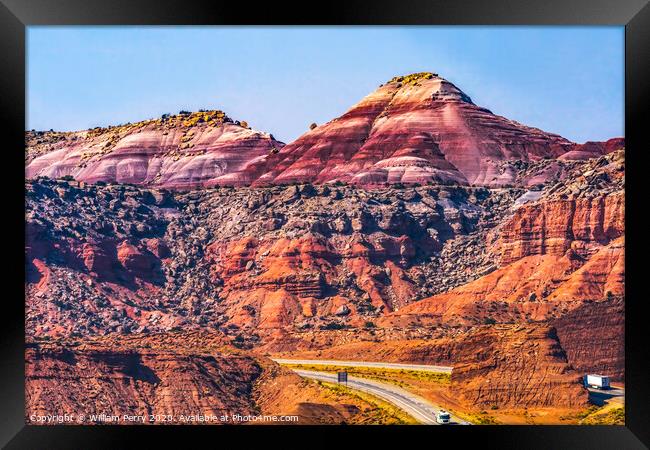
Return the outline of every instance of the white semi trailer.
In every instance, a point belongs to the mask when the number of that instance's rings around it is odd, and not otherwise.
[[[591,374],[585,375],[585,386],[600,389],[610,389],[610,382],[609,377],[601,375]]]

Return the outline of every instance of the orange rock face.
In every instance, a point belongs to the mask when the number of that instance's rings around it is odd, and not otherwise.
[[[587,406],[587,393],[580,383],[581,372],[574,371],[570,360],[561,345],[555,329],[547,324],[505,325],[497,325],[476,327],[452,337],[429,339],[390,340],[385,338],[376,343],[373,339],[330,346],[317,350],[295,352],[281,355],[290,358],[404,362],[452,366],[451,383],[451,393],[468,407],[474,409],[487,409],[495,406],[500,408],[555,407],[579,408]],[[581,345],[582,340],[576,336],[573,345]],[[592,340],[591,345],[599,344]]]
[[[587,256],[602,245],[624,234],[624,193],[616,193],[608,195],[586,198],[546,201],[520,207],[509,221],[499,228],[499,249],[501,265],[505,265],[525,256],[546,254],[559,256],[572,249],[582,256]]]
[[[613,241],[608,245],[600,249],[581,267],[570,275],[567,280],[558,286],[550,296],[550,300],[562,301],[598,299],[614,295],[619,296],[624,295],[625,275],[624,238],[621,237]]]
[[[618,381],[624,381],[625,355],[624,337],[625,333],[625,307],[623,299],[619,297],[603,302],[587,303],[552,322],[557,331],[559,341],[566,353],[569,363],[578,371],[584,373],[603,373]]]
[[[423,187],[364,189],[348,186],[292,186],[245,189],[221,189],[173,194],[122,186],[79,186],[73,182],[45,180],[29,184],[32,211],[28,223],[28,331],[40,335],[64,335],[72,330],[83,335],[91,333],[157,331],[176,326],[227,328],[234,336],[253,339],[253,343],[307,329],[328,331],[372,323],[384,327],[457,325],[470,326],[484,323],[554,319],[587,302],[622,295],[624,283],[623,196],[620,187],[621,157],[614,155],[565,166],[564,173],[576,182],[554,182],[537,191],[459,187]],[[564,190],[579,190],[572,198],[563,198]]]
[[[78,415],[83,414],[88,418],[83,423],[102,423],[101,419],[93,419],[90,415],[115,415],[123,419],[124,415],[144,416],[145,421],[123,422],[119,424],[136,424],[149,423],[149,415],[190,415],[255,414],[255,409],[252,398],[242,395],[246,391],[250,392],[253,383],[260,373],[260,369],[253,358],[228,355],[218,355],[184,354],[172,351],[134,350],[122,350],[114,348],[96,348],[75,349],[37,346],[26,349],[26,416],[28,423],[38,423],[32,416],[45,415],[57,412]]]
[[[88,243],[82,244],[81,255],[84,265],[89,272],[99,275],[99,276],[110,277],[112,274],[113,269],[111,256],[101,247]]]
[[[125,241],[120,244],[117,248],[117,259],[126,270],[141,278],[153,278],[152,274],[159,262],[155,256],[144,249],[144,251],[139,249],[135,246]]]
[[[389,259],[400,258],[400,249],[408,238],[386,239],[375,242],[376,247],[365,241],[359,241],[354,237],[348,241],[330,240],[318,235],[308,234],[302,238],[267,241],[250,238],[231,242],[225,246],[219,243],[209,247],[207,254],[212,263],[211,272],[214,280],[224,284],[220,295],[228,306],[227,313],[238,326],[249,326],[255,328],[278,328],[292,324],[298,320],[319,315],[347,315],[356,313],[356,307],[343,296],[331,294],[340,277],[355,276],[357,289],[361,289],[375,307],[392,309],[394,305],[408,302],[414,291],[413,283],[407,279],[403,269]],[[387,259],[386,264],[389,270],[379,268],[370,260]]]
[[[359,397],[343,394],[333,396],[328,389],[306,380],[268,359],[232,347],[224,336],[217,332],[196,331],[97,338],[68,341],[29,343],[25,353],[26,422],[35,425],[58,424],[43,419],[54,414],[74,416],[68,424],[98,424],[129,425],[153,424],[212,425],[241,423],[231,415],[296,415],[299,420],[293,424],[317,424],[366,423],[371,419],[367,413],[373,406]],[[395,423],[395,417],[381,418],[379,423]],[[222,416],[228,416],[226,423],[221,420]],[[79,414],[86,416],[81,422]]]
[[[601,249],[585,262],[569,249],[564,256],[542,255],[526,256],[483,277],[446,293],[418,301],[396,312],[393,316],[414,318],[426,316],[458,321],[468,317],[501,321],[528,319],[543,320],[556,316],[566,310],[576,308],[585,300],[600,301],[612,295],[622,295],[624,290],[624,247],[623,238],[619,238]],[[387,318],[387,322],[391,322],[392,318]]]
[[[558,341],[555,329],[544,326],[498,326],[473,331],[456,346],[454,368],[452,372],[452,387],[463,401],[469,404],[481,407],[495,406],[500,407],[546,406],[587,407],[587,390],[580,383],[580,374],[571,370],[564,351]]]

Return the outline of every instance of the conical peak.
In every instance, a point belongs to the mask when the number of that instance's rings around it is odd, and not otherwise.
[[[425,72],[420,72],[418,73],[414,73],[407,75],[393,77],[392,79],[387,82],[388,84],[393,83],[400,83],[403,85],[415,85],[420,81],[427,80],[435,78],[440,78],[437,73]]]
[[[473,104],[470,97],[452,83],[435,73],[429,72],[419,72],[401,76],[397,76],[388,81],[385,86],[390,86],[397,89],[412,88],[424,88],[430,93],[433,100],[455,100]]]

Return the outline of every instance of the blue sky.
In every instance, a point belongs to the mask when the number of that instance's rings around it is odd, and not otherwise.
[[[289,142],[304,133],[312,122],[323,123],[341,114],[393,76],[422,71],[435,72],[457,85],[477,104],[522,123],[562,135],[577,142],[606,139],[624,135],[624,27],[431,27],[29,27],[27,33],[27,129],[77,130],[151,118],[185,109],[222,109],[235,120],[245,120],[254,128],[273,133],[276,138]]]

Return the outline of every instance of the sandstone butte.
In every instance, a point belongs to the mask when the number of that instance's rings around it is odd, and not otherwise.
[[[623,147],[622,139],[575,144],[560,136],[522,125],[474,104],[470,98],[452,83],[433,73],[417,73],[394,78],[363,99],[343,115],[311,130],[286,146],[271,135],[250,129],[245,122],[234,122],[221,111],[189,113],[126,125],[69,133],[27,132],[27,177],[46,176],[53,178],[71,176],[80,181],[94,182],[98,181],[128,183],[177,189],[188,189],[217,185],[254,186],[300,182],[322,183],[339,181],[369,187],[393,183],[467,184],[489,186],[539,183],[554,173],[538,174],[536,178],[518,179],[516,171],[503,163],[510,161],[536,161],[544,159],[588,159]]]

